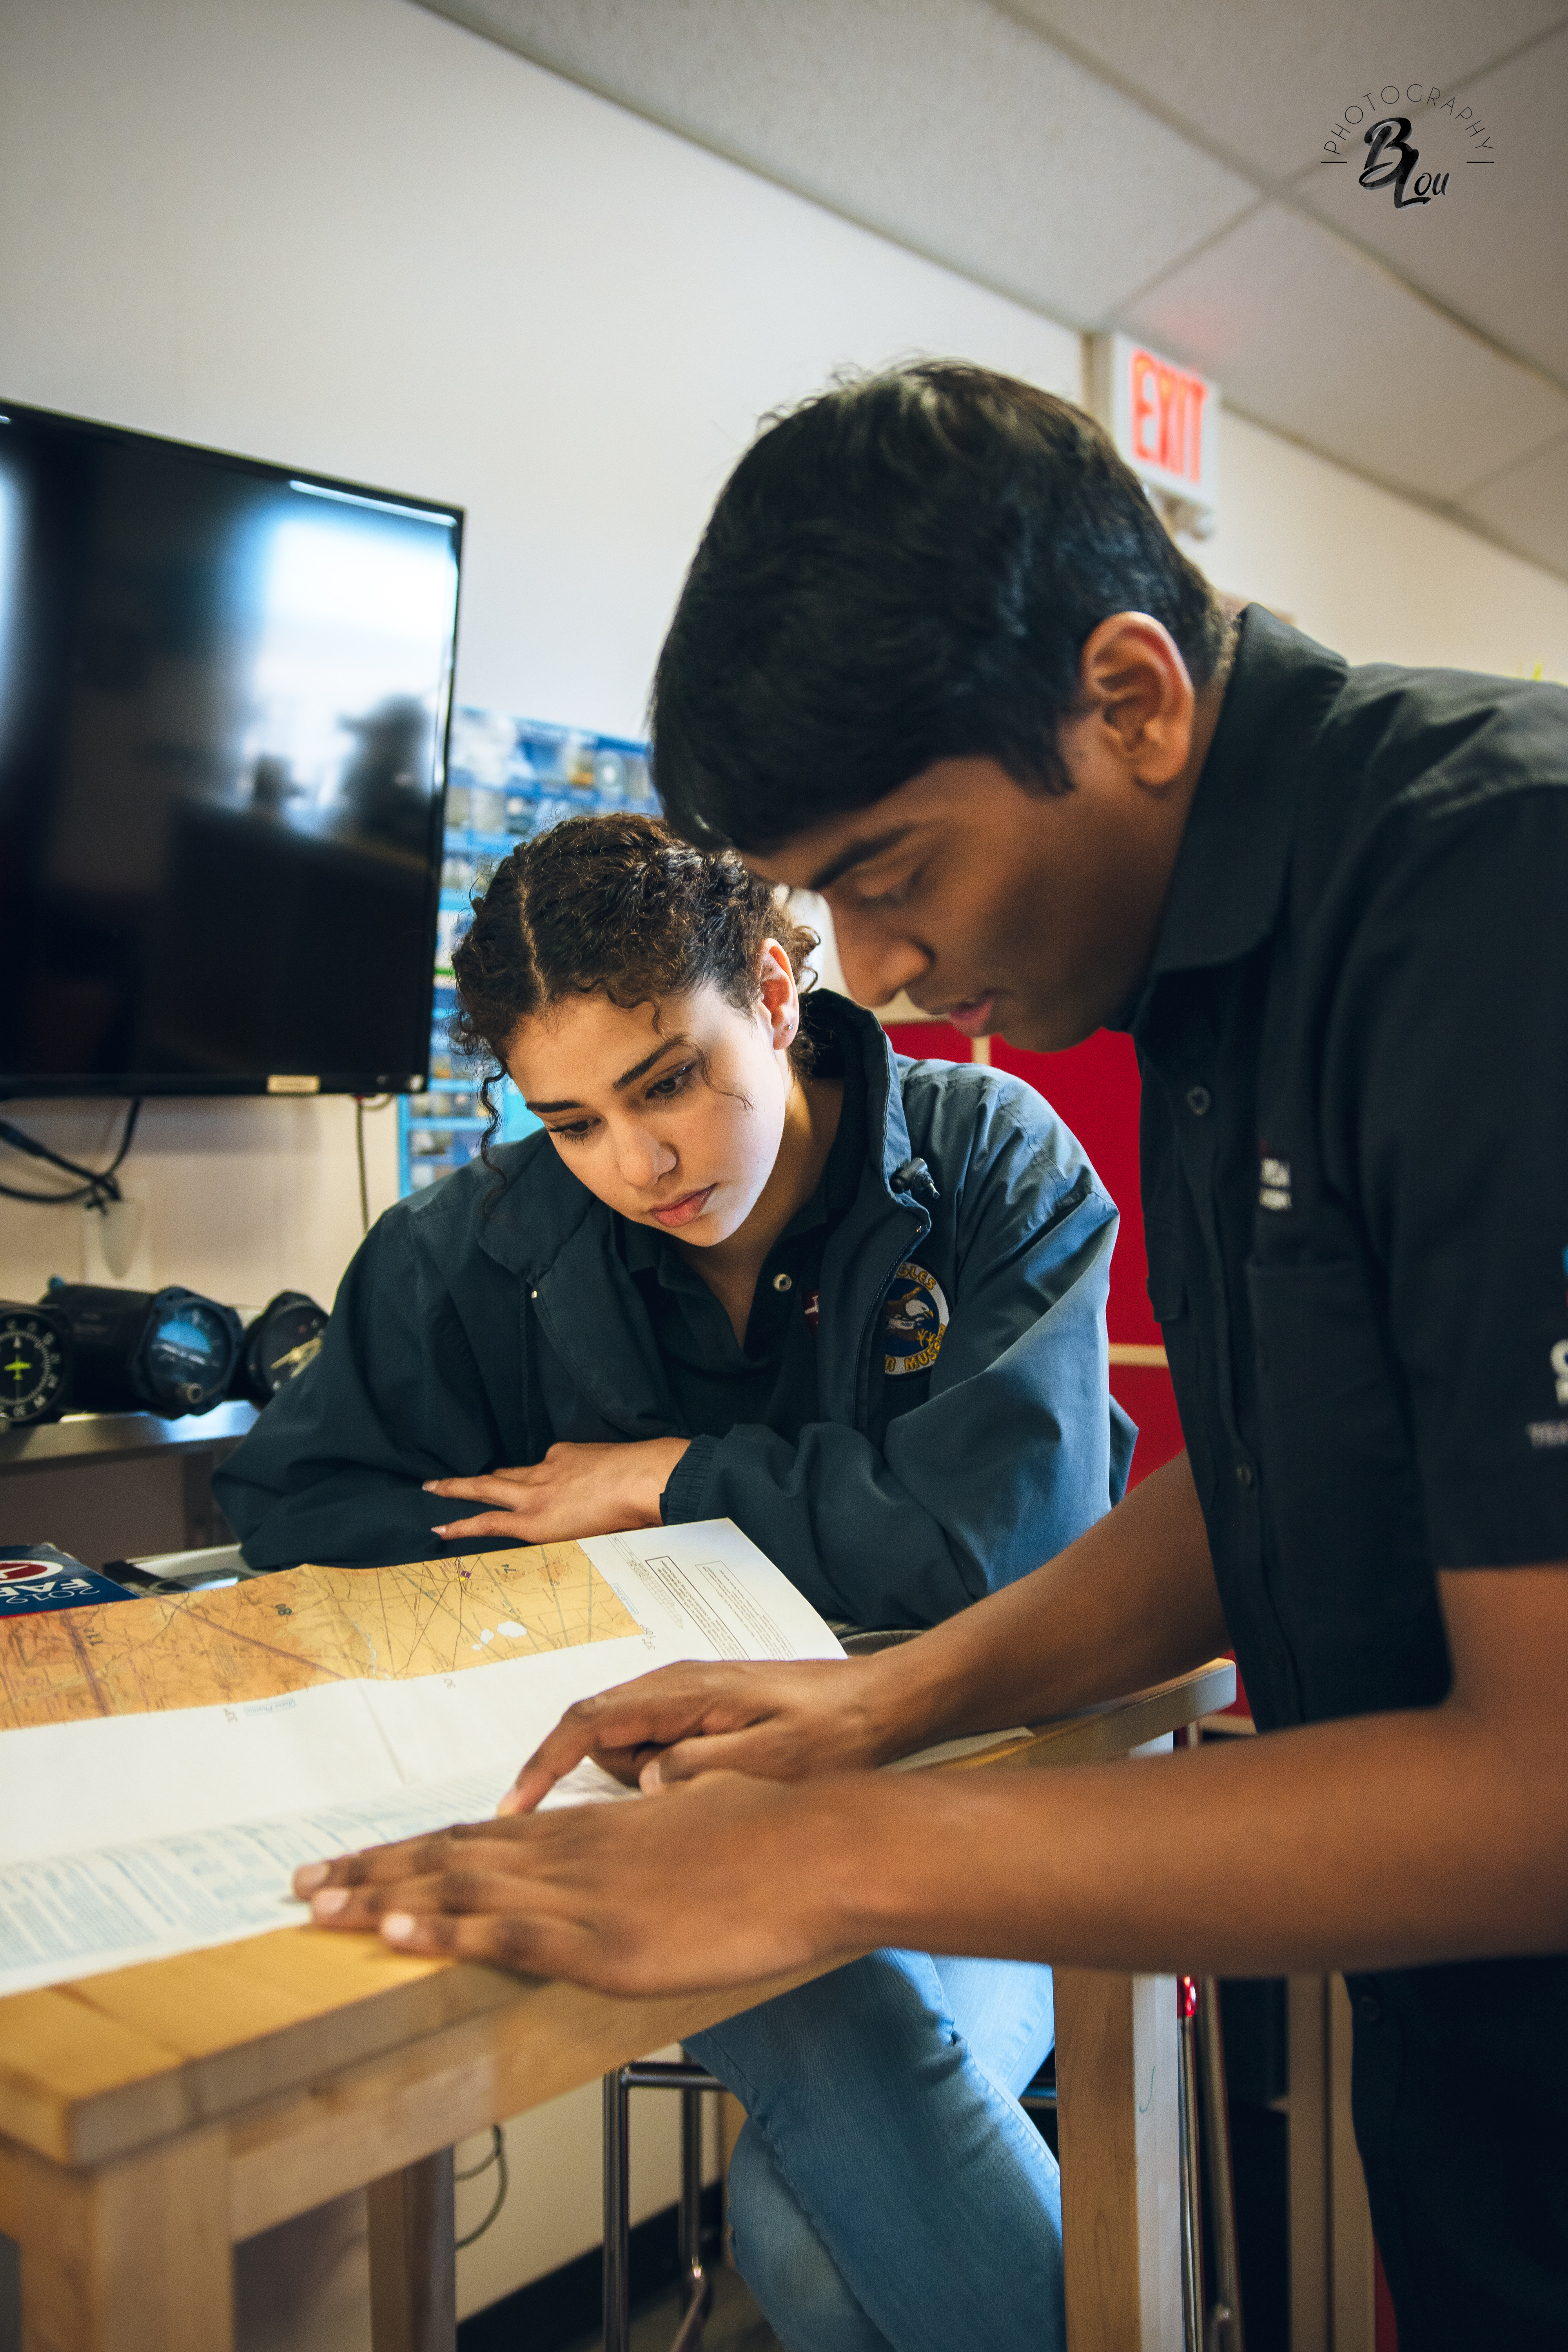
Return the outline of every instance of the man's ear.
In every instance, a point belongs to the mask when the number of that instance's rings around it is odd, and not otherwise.
[[[1080,659],[1080,681],[1086,718],[1104,731],[1100,740],[1124,763],[1131,776],[1148,786],[1171,783],[1185,768],[1193,744],[1195,694],[1184,659],[1164,625],[1147,614],[1121,612],[1100,623],[1085,643]]]

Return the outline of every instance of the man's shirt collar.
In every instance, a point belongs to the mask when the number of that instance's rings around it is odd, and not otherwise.
[[[1254,604],[1242,614],[1238,644],[1214,736],[1195,789],[1142,1003],[1155,982],[1167,973],[1230,962],[1247,953],[1265,937],[1276,917],[1285,877],[1297,801],[1322,717],[1341,689],[1347,669],[1343,660]]]

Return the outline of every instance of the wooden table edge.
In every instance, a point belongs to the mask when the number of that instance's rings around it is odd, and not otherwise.
[[[158,2042],[147,2036],[129,2078],[79,2096],[62,2095],[36,2077],[0,2074],[0,2151],[7,2142],[57,2165],[80,2168],[117,2160],[187,2132],[222,2126],[234,2131],[288,2107],[300,2111],[329,2095],[331,2084],[417,2052],[438,2070],[444,2045],[468,2048],[505,2029],[532,2030],[543,1996],[603,2003],[607,1997],[525,1979],[468,1962],[423,1963],[413,1985],[374,1988],[363,1998],[324,2009],[278,2030],[195,2055],[170,2046],[163,2064]],[[935,1769],[960,1770],[1054,1767],[1108,1760],[1228,1704],[1235,1694],[1235,1668],[1222,1658],[1144,1692],[1037,1727]],[[579,2081],[785,1989],[779,1985],[628,2003],[611,2053],[573,2079]],[[275,1934],[49,1989],[91,2008],[94,1986],[252,1953]],[[365,1937],[366,1971],[408,1969],[408,1962]],[[797,1984],[845,1963],[841,1957],[786,1979]],[[440,1979],[442,2016],[431,2024],[430,1979]],[[26,1993],[0,2002],[0,2028],[12,2004],[35,1999]],[[329,2060],[321,2046],[325,2036],[339,2038],[340,2049]],[[347,2019],[355,2021],[348,2052],[340,2045]],[[256,2096],[254,2076],[268,2075],[268,2094]],[[538,2097],[554,2096],[574,2084],[564,2079]],[[679,2015],[668,2031],[666,2011]]]

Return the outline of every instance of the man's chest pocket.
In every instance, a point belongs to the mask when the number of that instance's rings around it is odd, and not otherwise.
[[[1302,1264],[1247,1264],[1246,1270],[1254,1335],[1258,1419],[1266,1469],[1278,1506],[1315,1517],[1325,1503],[1321,1482],[1330,1481],[1343,1496],[1353,1487],[1363,1510],[1408,1503],[1415,1496],[1415,1475],[1408,1431],[1395,1369],[1388,1359],[1359,1263],[1342,1258]]]

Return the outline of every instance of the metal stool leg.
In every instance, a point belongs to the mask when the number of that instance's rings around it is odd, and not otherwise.
[[[1215,2257],[1215,2298],[1209,2314],[1209,2335],[1205,2352],[1245,2352],[1226,2088],[1217,1980],[1207,1977],[1199,1982],[1198,2041],[1208,2189]]]
[[[701,2258],[701,2099],[706,2093],[722,2093],[727,2086],[694,2062],[641,2061],[625,2066],[603,2077],[604,2158],[604,2352],[629,2352],[629,2092],[635,2088],[674,2089],[682,2093],[681,2169],[678,2237],[682,2318],[668,2352],[701,2352],[705,2325],[712,2303],[712,2283]]]
[[[1202,2352],[1245,2352],[1227,2096],[1217,1979],[1181,1979],[1184,2144],[1194,2148],[1201,2145],[1191,2078],[1195,2073],[1202,2106],[1201,2139],[1215,2263],[1215,2296],[1201,2340]],[[1194,1750],[1202,1746],[1202,1726],[1192,1722],[1176,1733],[1178,1744]],[[1192,2179],[1194,2257],[1196,2263],[1202,2237],[1197,2225],[1196,2167]],[[1196,1981],[1196,2015],[1193,2015],[1185,1989]],[[1203,2290],[1200,2276],[1195,2294],[1201,2309]]]
[[[603,2251],[603,2310],[604,2352],[629,2352],[629,2227],[628,2069],[622,2068],[606,2074],[603,2079],[604,2240]]]
[[[712,2284],[701,2260],[701,2091],[688,2087],[681,2094],[681,2186],[679,2247],[681,2279],[682,2320],[669,2352],[701,2352],[706,2320],[712,2304]]]
[[[1185,2352],[1207,2352],[1204,2337],[1204,2295],[1202,2258],[1200,2139],[1198,2114],[1198,2065],[1196,2051],[1196,2014],[1199,2000],[1198,1985],[1194,1978],[1178,1978],[1179,2021],[1179,2124],[1184,2335]]]

